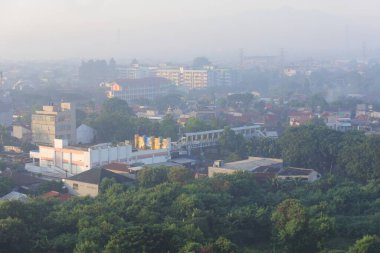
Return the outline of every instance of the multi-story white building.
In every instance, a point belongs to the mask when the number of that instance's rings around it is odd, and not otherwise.
[[[197,88],[204,88],[209,86],[209,70],[205,69],[196,69],[198,70],[190,69],[186,69],[182,67],[181,68],[175,69],[157,69],[156,72],[156,76],[168,79],[170,80],[178,86],[181,86],[192,89]]]
[[[177,68],[160,68],[155,71],[156,76],[168,79],[170,80],[178,86],[180,86],[192,89],[196,89],[203,88],[211,86],[228,86],[232,84],[233,80],[233,74],[232,70],[226,68],[224,69],[217,69],[211,66],[205,67],[201,69],[187,69],[183,67]]]
[[[151,78],[135,79],[128,79],[118,80],[113,83],[110,88],[107,95],[111,98],[115,97],[126,101],[129,103],[141,99],[147,99],[152,100],[160,96],[167,94],[169,89],[172,85],[171,82],[166,79],[157,77],[149,77]]]
[[[69,144],[72,145],[76,144],[76,111],[75,106],[71,103],[61,103],[60,106],[51,105],[43,106],[42,111],[36,111],[32,116],[32,122],[31,126],[32,132],[32,143],[39,145],[49,145],[53,146],[55,138],[68,140]]]
[[[118,75],[118,79],[138,79],[150,77],[154,76],[152,69],[149,67],[144,67],[137,64],[134,64],[130,66],[118,66],[117,69]]]
[[[74,175],[90,169],[116,162],[122,162],[132,164],[136,163],[149,164],[164,162],[170,159],[170,145],[165,148],[153,150],[152,149],[142,150],[135,150],[129,143],[125,142],[116,144],[106,143],[85,147],[79,147],[69,146],[66,140],[55,139],[54,146],[39,146],[39,151],[30,151],[30,158],[32,158],[33,162],[32,164],[27,164],[26,169],[32,172],[49,175],[50,174],[63,177]]]

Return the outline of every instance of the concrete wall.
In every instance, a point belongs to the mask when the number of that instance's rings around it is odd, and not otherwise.
[[[88,151],[72,149],[68,148],[56,148],[50,147],[40,146],[38,155],[40,160],[40,167],[49,167],[54,166],[65,170],[74,175],[80,173],[92,168],[91,167]],[[31,158],[33,154],[31,152]]]
[[[132,145],[118,146],[103,145],[103,146],[94,147],[89,149],[90,155],[90,159],[91,167],[103,165],[108,164],[114,162],[127,162],[129,157],[132,152]]]
[[[208,167],[208,175],[209,177],[213,177],[216,174],[232,174],[236,172],[236,170],[223,168],[217,167]]]
[[[98,195],[98,189],[99,189],[98,185],[75,181],[67,179],[63,179],[62,181],[63,181],[69,192],[71,194],[78,196],[89,196],[94,197]],[[75,189],[74,184],[78,185],[77,186],[77,189]]]
[[[151,164],[165,162],[170,159],[170,152],[166,149],[161,149],[157,150],[139,150],[135,152],[131,152],[131,153],[128,160],[129,163],[143,163],[148,165]]]

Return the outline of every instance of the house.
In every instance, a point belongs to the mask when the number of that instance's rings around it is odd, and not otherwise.
[[[5,177],[9,179],[14,185],[16,190],[23,192],[27,192],[32,191],[38,188],[38,186],[45,181],[37,177],[31,176],[27,174],[22,173],[13,171],[9,169],[6,170],[0,173],[0,177]]]
[[[308,169],[298,168],[289,167],[281,171],[277,174],[277,178],[287,180],[301,180],[311,182],[313,182],[321,178],[321,174],[320,174],[316,171],[312,169]]]
[[[133,180],[137,180],[136,179],[137,172],[133,169],[133,167],[127,163],[123,163],[113,162],[115,163],[108,164],[103,166],[102,168],[103,168],[114,173],[124,176]]]
[[[261,173],[262,168],[273,168],[276,172],[280,171],[283,167],[283,160],[281,159],[268,158],[258,157],[250,157],[247,159],[235,162],[225,163],[221,159],[214,162],[213,166],[208,167],[208,177],[212,177],[216,174],[222,173],[223,174],[232,174],[238,171],[246,171],[254,173]]]
[[[18,201],[25,202],[29,199],[27,195],[19,192],[13,191],[9,193],[0,198],[0,201]]]
[[[290,113],[288,117],[289,121],[289,126],[294,127],[306,124],[309,121],[313,118],[313,113],[310,111],[294,111]]]
[[[208,168],[208,176],[212,177],[216,174],[232,174],[239,171],[245,171],[253,173],[256,175],[257,179],[265,179],[276,178],[286,180],[300,180],[304,181],[313,182],[321,178],[321,174],[314,170],[310,169],[287,167],[289,168],[284,168],[282,159],[278,159],[257,157],[249,157],[248,159],[229,163],[225,163],[221,160],[214,161],[214,165]]]
[[[77,196],[89,196],[94,197],[98,195],[99,191],[99,187],[103,179],[107,178],[112,179],[119,183],[130,184],[133,182],[131,179],[126,178],[126,177],[110,171],[103,168],[94,168],[81,173],[66,179],[62,180],[67,188],[70,194]]]

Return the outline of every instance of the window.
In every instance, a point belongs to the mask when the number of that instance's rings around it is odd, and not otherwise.
[[[79,189],[79,185],[77,183],[73,183],[73,188],[74,190],[78,190]]]

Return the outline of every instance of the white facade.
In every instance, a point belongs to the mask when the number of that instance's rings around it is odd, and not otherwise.
[[[80,144],[89,144],[94,142],[96,134],[96,131],[92,128],[84,124],[83,124],[79,126],[76,131],[77,143]]]
[[[145,78],[153,76],[152,70],[148,67],[145,67],[137,65],[132,65],[134,66],[118,66],[118,74],[117,78],[120,79],[138,79]]]
[[[49,168],[55,171],[60,171],[69,175],[74,175],[90,169],[115,162],[138,163],[151,164],[165,162],[170,159],[170,148],[155,150],[142,150],[132,151],[132,145],[125,143],[120,143],[116,145],[112,145],[111,143],[105,143],[92,146],[85,148],[73,147],[67,146],[67,142],[56,139],[53,147],[45,146],[39,146],[39,151],[31,151],[30,156],[33,160],[33,164],[37,165],[36,159],[39,161],[38,167]]]

